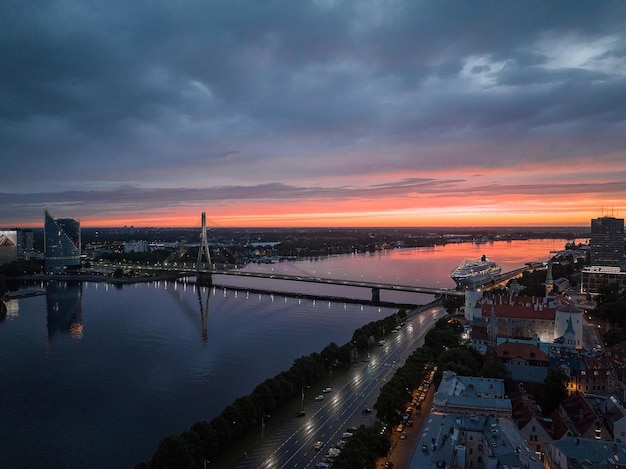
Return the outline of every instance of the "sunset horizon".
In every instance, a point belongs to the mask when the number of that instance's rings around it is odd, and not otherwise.
[[[0,36],[5,65],[0,87],[0,156],[0,227],[42,227],[44,205],[57,217],[79,219],[83,226],[197,226],[202,212],[218,227],[503,226],[582,226],[605,214],[626,214],[626,2],[486,2],[302,0],[266,3],[247,0],[214,4],[200,1],[133,3],[116,2],[107,8],[87,8],[81,1],[71,0],[34,5],[15,1],[4,8],[6,26]]]

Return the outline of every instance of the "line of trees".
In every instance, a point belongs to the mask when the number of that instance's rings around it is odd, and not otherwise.
[[[313,386],[327,376],[331,367],[347,366],[358,358],[358,353],[376,346],[377,342],[405,319],[408,313],[400,309],[397,313],[365,325],[355,331],[351,340],[342,346],[330,342],[321,352],[297,358],[289,369],[259,384],[252,393],[238,398],[224,409],[222,413],[209,422],[203,421],[196,422],[190,429],[180,434],[170,435],[161,440],[151,461],[137,464],[136,469],[158,469],[162,468],[175,469],[204,468],[204,460],[214,460],[220,457],[221,453],[241,438],[255,430],[261,425],[263,417],[285,406],[288,401],[299,397],[304,386]]]
[[[367,426],[361,425],[343,447],[340,453],[334,460],[332,465],[333,469],[352,469],[356,468],[371,469],[375,469],[377,460],[387,454],[391,447],[390,439],[387,435],[383,434],[374,426]]]
[[[445,317],[436,322],[435,327],[426,334],[424,346],[416,349],[407,359],[403,365],[399,366],[390,380],[382,386],[377,400],[374,407],[378,421],[386,423],[388,428],[395,428],[395,424],[401,420],[407,406],[412,400],[412,391],[420,385],[428,369],[433,366],[433,361],[442,356],[446,349],[455,350],[462,346],[462,337],[463,327],[458,321]],[[361,426],[347,442],[339,455],[333,462],[333,469],[348,469],[357,468],[374,469],[378,460],[388,454],[390,447],[389,433],[380,433],[380,424],[368,427]]]
[[[606,323],[608,329],[603,338],[603,340],[606,346],[611,346],[626,340],[626,292],[615,283],[600,286],[600,294],[596,297],[597,307],[595,312],[593,313],[596,318]]]

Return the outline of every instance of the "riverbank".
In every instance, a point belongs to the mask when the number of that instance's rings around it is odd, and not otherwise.
[[[250,467],[256,467],[263,459],[263,454],[267,455],[267,449],[273,445],[282,438],[293,433],[300,424],[294,414],[309,407],[315,401],[314,396],[320,393],[312,390],[307,387],[306,393],[303,388],[301,397],[295,396],[288,400],[264,422],[265,426],[261,428],[260,432],[253,431],[248,433],[221,454],[219,458],[211,461],[211,466],[220,469],[224,469],[236,467],[243,469]],[[370,362],[373,350],[369,350],[360,354],[350,366],[336,368],[328,377],[312,386],[321,389],[327,386],[333,389],[341,389],[350,378],[353,367],[361,366]],[[421,313],[441,305],[441,298],[428,304],[414,308],[409,311],[403,321],[408,322]],[[425,332],[418,338],[414,338],[415,346],[421,345]],[[374,420],[367,416],[367,425],[372,425]],[[394,334],[390,332],[385,338],[389,338]],[[274,439],[274,435],[282,435]]]
[[[147,276],[115,277],[107,275],[95,274],[84,274],[79,273],[75,274],[33,274],[16,277],[10,280],[17,281],[31,282],[33,281],[40,282],[53,280],[58,281],[65,281],[104,282],[112,284],[129,284],[156,281],[169,280],[175,280],[180,277],[178,274],[168,273],[164,273]]]
[[[46,291],[42,289],[28,289],[12,292],[7,292],[0,298],[2,301],[6,301],[10,300],[30,297],[34,296],[45,295]]]

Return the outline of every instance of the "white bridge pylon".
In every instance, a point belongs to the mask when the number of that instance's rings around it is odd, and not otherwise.
[[[207,238],[206,221],[206,213],[202,211],[201,222],[201,241],[200,246],[198,252],[198,256],[196,266],[198,272],[202,271],[201,267],[203,254],[205,254],[207,266],[208,270],[212,270],[212,264],[209,251]]]

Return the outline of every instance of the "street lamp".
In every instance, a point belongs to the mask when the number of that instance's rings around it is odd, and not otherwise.
[[[268,414],[264,414],[266,415],[262,415],[262,423],[261,427],[262,433],[262,439],[264,435],[265,422],[265,418],[269,418],[272,417]]]

